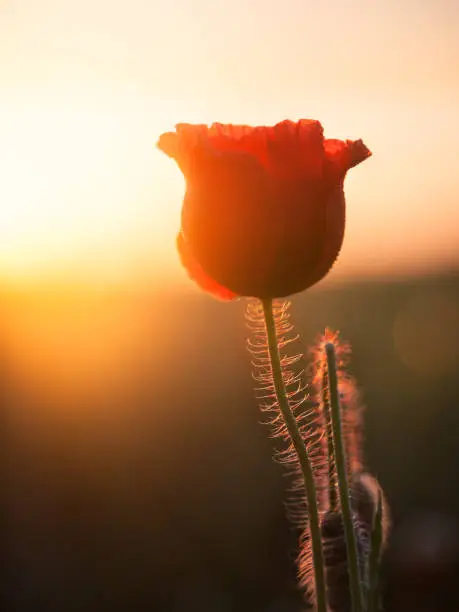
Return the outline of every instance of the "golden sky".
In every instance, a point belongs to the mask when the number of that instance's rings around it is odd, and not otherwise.
[[[458,0],[250,0],[0,0],[0,280],[68,273],[116,279],[163,273],[182,279],[174,247],[184,183],[176,165],[153,147],[159,133],[182,121],[272,123],[287,118],[317,118],[323,123],[327,137],[363,138],[375,156],[351,172],[347,180],[348,218],[346,241],[335,274],[387,271],[404,273],[419,267],[459,262],[459,15]]]

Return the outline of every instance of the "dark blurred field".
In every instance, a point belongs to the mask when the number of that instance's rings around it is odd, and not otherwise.
[[[2,524],[2,609],[13,612],[184,611],[290,612],[305,609],[294,583],[295,536],[284,519],[285,477],[271,458],[272,445],[253,396],[249,359],[245,346],[244,301],[224,304],[197,293],[54,289],[0,292]],[[292,311],[305,348],[327,326],[338,328],[353,347],[352,370],[364,392],[366,407],[366,453],[369,467],[382,482],[393,510],[394,528],[385,574],[386,611],[458,611],[459,600],[459,274],[383,282],[368,281],[313,290],[295,298]]]

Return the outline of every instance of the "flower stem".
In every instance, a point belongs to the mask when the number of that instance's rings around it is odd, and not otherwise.
[[[328,461],[329,468],[328,473],[328,487],[329,509],[333,512],[338,512],[339,508],[339,503],[336,479],[336,470],[335,455],[333,437],[332,422],[330,409],[328,372],[326,368],[322,374],[321,395],[323,410],[325,418],[327,439]]]
[[[301,435],[296,419],[290,407],[283,377],[276,332],[272,303],[272,299],[263,299],[262,303],[265,321],[273,381],[279,408],[285,422],[290,437],[298,457],[299,462],[303,474],[308,505],[308,513],[312,547],[314,571],[316,606],[317,612],[327,612],[325,577],[324,572],[324,562],[319,520],[316,491],[313,472],[306,447]]]
[[[332,425],[336,468],[345,535],[352,608],[352,612],[363,612],[363,598],[358,559],[357,541],[353,523],[346,464],[346,460],[342,428],[340,403],[338,389],[335,348],[333,343],[327,343],[325,348],[326,352]]]

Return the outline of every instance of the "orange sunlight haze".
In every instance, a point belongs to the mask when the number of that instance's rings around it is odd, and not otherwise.
[[[362,0],[322,3],[299,0],[223,4],[221,0],[197,0],[114,3],[104,0],[3,0],[0,4],[1,61],[0,66],[0,280],[11,282],[56,275],[115,280],[162,275],[185,281],[174,250],[184,186],[180,171],[154,147],[158,135],[178,122],[214,122],[273,123],[286,118],[319,118],[328,137],[363,139],[374,153],[373,158],[347,178],[348,218],[344,248],[333,274],[401,273],[459,262],[458,196],[459,190],[459,82],[456,75],[459,58],[459,6],[456,2],[419,0],[366,2]]]

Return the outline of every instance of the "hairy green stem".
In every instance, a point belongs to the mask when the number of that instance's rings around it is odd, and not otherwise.
[[[322,376],[321,385],[321,396],[326,426],[328,458],[328,463],[329,467],[328,474],[328,487],[329,509],[333,512],[337,512],[339,508],[339,503],[336,479],[336,471],[332,425],[329,396],[328,371],[325,369]]]
[[[357,540],[353,523],[346,464],[346,460],[342,428],[340,402],[338,388],[335,347],[332,343],[327,343],[325,348],[326,352],[331,413],[336,468],[345,536],[349,578],[353,612],[363,612],[363,597],[358,558]]]
[[[308,506],[308,514],[312,547],[315,585],[316,607],[318,612],[326,612],[327,610],[324,562],[319,520],[319,513],[317,503],[317,497],[312,467],[305,444],[302,437],[295,417],[290,407],[283,377],[273,312],[272,299],[263,299],[262,303],[265,321],[273,381],[279,408],[284,420],[290,437],[298,457],[299,462],[303,474]]]

